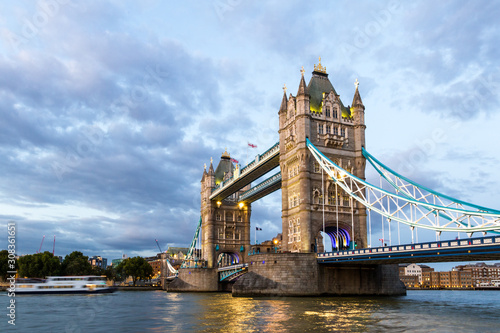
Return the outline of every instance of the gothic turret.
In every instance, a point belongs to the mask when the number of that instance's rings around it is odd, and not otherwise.
[[[301,71],[302,73],[301,80],[299,86],[297,94],[297,97],[303,95],[307,95],[308,93],[307,88],[304,77],[304,70],[303,67]]]
[[[213,166],[213,161],[211,157],[211,159],[208,173],[209,176],[214,176],[215,174]]]
[[[360,96],[359,89],[358,90],[359,85],[359,82],[356,78],[355,85],[355,92],[352,103],[351,112],[354,122],[354,124],[359,125],[364,125],[364,113],[365,107]]]
[[[356,88],[355,93],[353,99],[352,106],[353,108],[358,107],[363,108],[361,109],[365,110],[365,108],[360,96],[358,88],[359,84],[358,80],[356,78],[355,85]]]
[[[307,86],[305,82],[304,74],[305,72],[303,67],[302,66],[301,73],[301,78],[296,98],[296,111],[297,115],[304,114],[308,114],[309,112],[309,94]]]
[[[284,92],[281,104],[279,111],[281,114],[281,112],[285,112],[286,114],[288,106],[288,102],[286,94],[286,84],[283,89],[284,89]]]
[[[204,168],[204,169],[201,181],[203,183],[205,180],[208,174],[207,175],[206,165],[205,163]]]

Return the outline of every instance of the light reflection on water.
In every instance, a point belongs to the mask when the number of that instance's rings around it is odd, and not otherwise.
[[[24,332],[203,332],[372,332],[498,332],[500,307],[500,291],[409,291],[408,296],[379,298],[371,297],[319,297],[297,298],[272,297],[268,298],[234,298],[228,293],[169,293],[156,291],[152,292],[118,292],[110,295],[32,296],[17,296],[16,301],[16,331]],[[6,294],[0,294],[0,308],[5,309],[9,299]],[[8,327],[6,317],[3,313],[0,325],[1,333]]]

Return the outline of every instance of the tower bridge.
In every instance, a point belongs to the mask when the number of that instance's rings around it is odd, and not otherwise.
[[[500,229],[500,211],[460,201],[422,186],[398,174],[380,162],[365,149],[365,107],[362,101],[357,80],[351,105],[345,106],[330,81],[320,58],[307,85],[302,68],[297,95],[287,94],[286,86],[278,113],[279,121],[279,141],[244,167],[233,164],[226,149],[214,171],[213,160],[203,172],[201,183],[201,217],[190,250],[177,279],[168,285],[168,290],[214,291],[232,287],[233,295],[306,295],[329,294],[398,295],[406,293],[400,281],[396,262],[439,261],[500,259],[500,236],[468,243],[439,241],[443,232],[466,233],[469,238],[475,233],[497,233]],[[282,206],[282,236],[280,253],[257,253],[250,251],[250,231],[251,203],[281,188]],[[389,246],[375,248],[372,244],[372,214],[380,215],[388,227]],[[366,160],[377,171],[393,192],[366,182],[365,177]],[[396,222],[400,240],[401,224],[412,235],[412,244],[393,246],[391,231]],[[418,243],[418,228],[436,231],[436,243]],[[252,183],[279,166],[280,170],[252,188]],[[322,244],[325,236],[330,238],[333,250],[329,253]],[[223,284],[219,281],[231,281],[231,285]]]

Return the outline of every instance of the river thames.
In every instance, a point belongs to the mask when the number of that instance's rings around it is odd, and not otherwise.
[[[268,298],[235,298],[227,293],[169,293],[161,291],[119,291],[113,294],[93,295],[46,295],[16,296],[16,326],[8,325],[7,308],[9,298],[6,293],[1,293],[0,298],[4,313],[0,327],[0,331],[39,332],[326,332],[498,332],[500,325],[500,291],[463,291],[441,290],[437,291],[408,291],[408,296],[394,297],[319,297],[297,298],[284,297]]]

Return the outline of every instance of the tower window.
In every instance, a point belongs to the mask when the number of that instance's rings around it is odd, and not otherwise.
[[[216,220],[219,221],[221,220],[221,215],[220,214],[216,214]]]
[[[318,124],[318,132],[319,134],[323,134],[323,124]]]
[[[336,127],[333,128],[333,133],[334,135],[338,135],[338,128]]]
[[[320,166],[318,162],[314,162],[314,171],[315,173],[319,173],[320,171]]]
[[[346,128],[341,128],[341,136],[345,137],[346,132],[345,129]]]
[[[326,117],[330,117],[330,107],[326,107]]]
[[[338,118],[338,113],[336,108],[334,108],[333,111],[333,116],[334,118]]]
[[[326,127],[326,133],[329,134],[331,133],[331,129],[330,125],[327,124]]]

